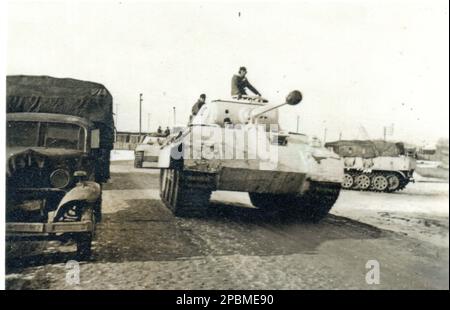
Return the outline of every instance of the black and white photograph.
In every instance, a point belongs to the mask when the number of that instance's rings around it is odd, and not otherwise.
[[[281,299],[270,291],[337,290],[449,290],[449,3],[445,0],[369,0],[231,1],[193,0],[189,1],[97,0],[8,0],[1,8],[2,93],[6,101],[2,113],[2,157],[5,176],[2,183],[1,239],[2,245],[1,288],[8,290],[158,290],[182,292],[169,300],[172,305],[256,304],[276,305]],[[218,291],[218,299],[205,292]]]

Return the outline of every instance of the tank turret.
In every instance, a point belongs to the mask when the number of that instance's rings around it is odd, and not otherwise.
[[[192,125],[218,125],[222,127],[229,125],[257,123],[260,124],[278,124],[278,109],[285,105],[289,105],[293,106],[298,104],[302,99],[301,91],[295,90],[290,92],[283,103],[275,104],[270,104],[267,99],[257,96],[243,96],[240,98],[234,98],[223,100],[214,100],[202,107],[192,121]]]

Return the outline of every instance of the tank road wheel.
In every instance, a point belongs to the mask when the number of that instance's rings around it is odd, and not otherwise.
[[[387,178],[382,174],[376,174],[372,179],[372,184],[371,189],[375,190],[373,191],[381,192],[385,191],[388,187],[389,183]]]
[[[205,209],[208,204],[210,198],[211,192],[209,176],[205,175],[201,173],[195,174],[183,171],[180,169],[161,169],[160,176],[160,195],[163,203],[172,211],[175,216],[188,216],[197,214]]]
[[[134,165],[135,168],[142,168],[143,166],[144,156],[144,152],[140,151],[139,152],[135,152],[135,156]]]
[[[277,213],[285,218],[297,218],[309,222],[318,222],[326,216],[338,198],[341,186],[338,184],[324,184],[315,182],[311,182],[309,190],[302,195],[289,194],[281,195],[276,195],[268,193],[249,193],[250,198],[253,205],[264,210],[269,210],[276,211]]]
[[[388,182],[388,186],[386,190],[388,192],[393,192],[400,189],[401,183],[400,177],[396,174],[389,174],[387,177]]]
[[[368,190],[371,184],[371,179],[369,175],[367,174],[360,174],[356,176],[355,181],[356,186],[355,189],[362,190]]]
[[[354,184],[354,179],[352,175],[348,173],[345,173],[344,175],[344,179],[342,185],[343,188],[346,189],[350,189]]]

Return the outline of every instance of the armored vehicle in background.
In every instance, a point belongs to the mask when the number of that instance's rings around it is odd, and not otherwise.
[[[278,130],[278,108],[284,105],[297,105],[302,99],[300,91],[293,91],[287,96],[286,101],[280,104],[270,104],[264,98],[246,96],[224,100],[216,100],[204,105],[193,119],[187,130],[169,140],[161,151],[158,164],[161,169],[160,180],[160,194],[163,202],[175,215],[184,216],[204,210],[207,206],[212,191],[221,190],[248,192],[253,205],[260,209],[288,217],[295,217],[310,221],[317,221],[326,216],[338,197],[343,179],[344,167],[341,159],[334,153],[322,147],[315,147],[309,144],[306,136],[300,134],[286,133]]]
[[[167,139],[177,134],[185,128],[178,126],[172,128],[169,135],[162,133],[161,134],[156,132],[146,135],[142,141],[142,142],[137,145],[134,152],[135,157],[134,164],[134,168],[142,168],[144,162],[157,163],[162,145],[164,145]]]
[[[45,76],[7,76],[7,104],[6,221],[6,238],[13,241],[28,240],[58,240],[63,241],[76,240],[78,259],[88,259],[91,253],[91,243],[95,229],[95,223],[101,220],[101,184],[109,179],[110,151],[113,147],[114,131],[112,108],[112,96],[104,86],[100,84],[70,79],[62,79]]]
[[[324,144],[344,159],[345,171],[343,186],[344,189],[364,190],[380,192],[392,192],[404,189],[409,182],[414,181],[413,175],[416,164],[414,156],[414,150],[406,149],[403,143],[396,143],[379,140],[341,140]]]
[[[167,136],[163,134],[153,133],[149,133],[151,134],[146,135],[142,141],[142,142],[137,145],[134,152],[135,157],[134,164],[134,168],[142,168],[144,162],[158,162],[159,154],[161,147],[165,142]]]

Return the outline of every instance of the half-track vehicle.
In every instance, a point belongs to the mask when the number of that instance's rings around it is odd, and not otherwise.
[[[324,146],[331,149],[344,159],[345,171],[344,180],[342,185],[344,189],[383,192],[394,192],[404,189],[408,183],[414,181],[413,175],[416,167],[416,161],[414,155],[414,150],[406,149],[403,143],[399,142],[395,143],[382,140],[341,140],[327,143]]]

